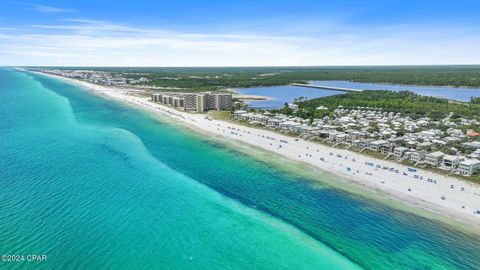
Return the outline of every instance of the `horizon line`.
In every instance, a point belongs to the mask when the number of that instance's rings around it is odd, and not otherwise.
[[[8,67],[12,68],[19,67],[70,67],[68,68],[77,67],[84,67],[107,68],[111,67],[134,68],[303,68],[325,68],[332,67],[330,68],[357,67],[457,67],[461,66],[470,67],[479,66],[480,68],[480,63],[476,64],[407,64],[375,65],[248,65],[242,66],[244,65],[234,66],[236,65],[228,66],[127,66],[117,65],[119,66],[111,65],[100,66],[78,65],[0,65],[0,67]]]

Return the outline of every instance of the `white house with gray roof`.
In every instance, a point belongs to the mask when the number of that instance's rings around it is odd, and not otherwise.
[[[458,172],[459,174],[467,176],[471,176],[472,175],[480,170],[480,161],[476,159],[466,159],[468,160],[464,160],[459,163]]]

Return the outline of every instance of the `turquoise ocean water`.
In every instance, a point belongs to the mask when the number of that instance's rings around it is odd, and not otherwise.
[[[0,262],[0,268],[71,269],[465,269],[480,269],[480,240],[478,236],[421,217],[309,179],[296,172],[283,169],[239,151],[216,140],[187,131],[178,126],[127,106],[94,96],[77,86],[58,80],[8,69],[0,69],[0,254],[46,254],[49,261],[36,263],[18,262]],[[319,178],[331,176],[318,174]]]

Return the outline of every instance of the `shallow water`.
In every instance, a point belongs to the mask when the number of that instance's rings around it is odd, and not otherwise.
[[[118,268],[127,269],[149,268],[188,269],[243,269],[247,268],[276,269],[480,269],[480,239],[476,236],[341,190],[320,182],[314,182],[300,174],[262,161],[219,142],[184,130],[180,127],[126,106],[91,95],[87,91],[59,80],[5,69],[0,69],[0,194],[0,254],[48,254],[48,262],[32,264],[41,268],[79,269]],[[22,268],[22,263],[0,263],[2,266]],[[331,176],[318,174],[320,180]]]

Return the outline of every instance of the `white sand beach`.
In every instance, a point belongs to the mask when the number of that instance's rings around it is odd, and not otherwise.
[[[480,210],[480,185],[464,181],[453,176],[446,176],[419,169],[415,171],[404,165],[397,163],[374,158],[351,151],[338,149],[290,137],[271,131],[253,128],[228,122],[210,119],[204,114],[197,114],[182,112],[167,106],[151,102],[148,98],[142,98],[126,94],[127,90],[101,86],[77,80],[69,79],[52,75],[47,75],[70,81],[109,98],[136,105],[154,112],[164,114],[179,120],[200,131],[207,132],[227,138],[246,143],[281,155],[289,159],[306,163],[334,174],[347,181],[354,182],[374,192],[380,191],[410,205],[415,205],[457,220],[461,220],[480,225],[480,215],[476,212]]]
[[[242,100],[267,100],[271,99],[270,97],[258,95],[249,95],[237,94],[233,94],[233,97]]]

